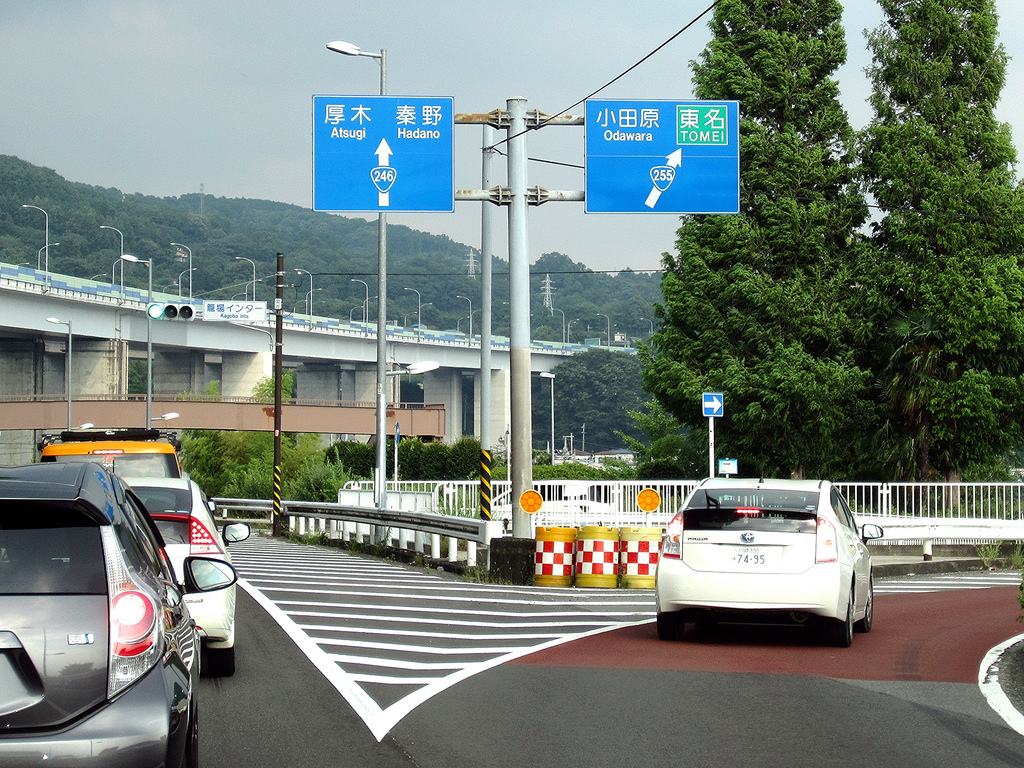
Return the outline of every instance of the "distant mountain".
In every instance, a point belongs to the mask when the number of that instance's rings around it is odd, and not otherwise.
[[[370,293],[369,318],[375,315],[377,224],[271,201],[204,196],[196,194],[159,198],[67,181],[51,170],[0,154],[0,262],[36,265],[44,242],[44,214],[21,206],[29,203],[46,211],[49,221],[49,262],[51,271],[108,281],[121,250],[121,236],[110,227],[124,234],[124,252],[153,261],[155,289],[176,292],[179,279],[187,287],[187,263],[176,258],[172,241],[192,248],[194,296],[226,298],[244,293],[253,273],[248,259],[256,264],[259,300],[272,300],[276,252],[284,252],[291,286],[286,292],[285,307],[302,312],[310,286],[310,275],[295,273],[296,268],[312,274],[314,314],[322,316],[360,319],[366,294]],[[564,332],[576,341],[621,333],[630,338],[649,336],[653,304],[660,300],[660,276],[626,271],[617,275],[598,274],[560,253],[542,255],[531,269],[532,337],[560,341]],[[466,330],[469,306],[459,295],[473,300],[475,330],[479,329],[480,280],[469,275],[468,246],[443,237],[392,224],[388,227],[389,316],[410,326],[416,322],[417,296],[408,288],[419,291],[423,323],[429,327]],[[494,333],[508,334],[508,264],[495,258],[493,297]],[[125,271],[125,283],[144,287],[147,271],[129,266]]]

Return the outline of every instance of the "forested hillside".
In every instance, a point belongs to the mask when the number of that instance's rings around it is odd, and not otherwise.
[[[193,295],[200,298],[242,296],[252,278],[251,260],[257,266],[257,299],[272,300],[275,254],[284,252],[291,285],[285,292],[285,310],[303,312],[311,284],[314,315],[361,320],[365,298],[370,295],[368,318],[375,318],[377,223],[319,212],[271,201],[193,195],[159,198],[70,182],[51,170],[0,154],[0,262],[38,264],[44,244],[44,214],[23,205],[36,205],[49,215],[50,271],[109,281],[124,238],[124,252],[153,261],[155,290],[175,292],[187,263],[177,257],[172,242],[187,245],[193,252]],[[659,276],[626,271],[615,275],[596,273],[565,255],[554,253],[539,257],[532,268],[533,337],[561,341],[564,333],[573,341],[606,336],[622,332],[629,339],[649,337],[654,302],[660,301]],[[469,299],[474,304],[473,328],[478,333],[480,300],[479,253],[474,254],[477,277],[469,276],[470,246],[442,237],[391,224],[388,229],[389,281],[389,319],[410,325],[416,323],[417,295],[411,289],[419,290],[423,325],[433,328],[468,331]],[[494,259],[494,334],[508,334],[508,264]],[[125,270],[125,283],[144,287],[147,270],[129,265]],[[553,310],[546,306],[543,286],[548,279]]]

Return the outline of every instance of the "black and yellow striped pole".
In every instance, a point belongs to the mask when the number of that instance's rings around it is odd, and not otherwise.
[[[274,387],[274,448],[272,516],[272,530],[275,537],[284,535],[281,510],[282,481],[281,472],[282,459],[281,452],[283,359],[283,309],[284,287],[284,255],[278,251],[276,266],[276,290],[274,308],[275,318]]]
[[[485,520],[491,520],[491,495],[492,473],[492,458],[491,453],[488,449],[481,448],[480,457],[480,481],[479,488],[480,510],[480,517]]]

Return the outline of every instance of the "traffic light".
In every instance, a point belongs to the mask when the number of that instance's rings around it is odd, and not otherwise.
[[[195,319],[196,309],[191,303],[164,303],[157,302],[147,305],[147,313],[150,318],[155,319],[181,320],[188,321]]]

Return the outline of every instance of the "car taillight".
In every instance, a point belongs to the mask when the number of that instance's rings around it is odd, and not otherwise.
[[[137,656],[152,648],[156,640],[156,608],[152,599],[144,593],[136,590],[126,590],[115,595],[111,601],[112,652],[114,656],[123,657]]]
[[[838,546],[836,530],[833,524],[820,516],[817,520],[816,563],[836,562],[838,559]]]
[[[683,513],[678,513],[673,517],[668,526],[663,544],[661,555],[663,557],[673,558],[677,559],[682,557],[682,538],[684,527],[684,518]]]
[[[191,554],[195,555],[210,554],[223,554],[224,552],[215,536],[197,519],[193,517],[190,524],[190,536]]]
[[[157,600],[127,566],[112,526],[102,526],[101,532],[107,569],[109,604],[109,646],[108,697],[115,696],[140,678],[156,664],[163,651],[163,628]]]

